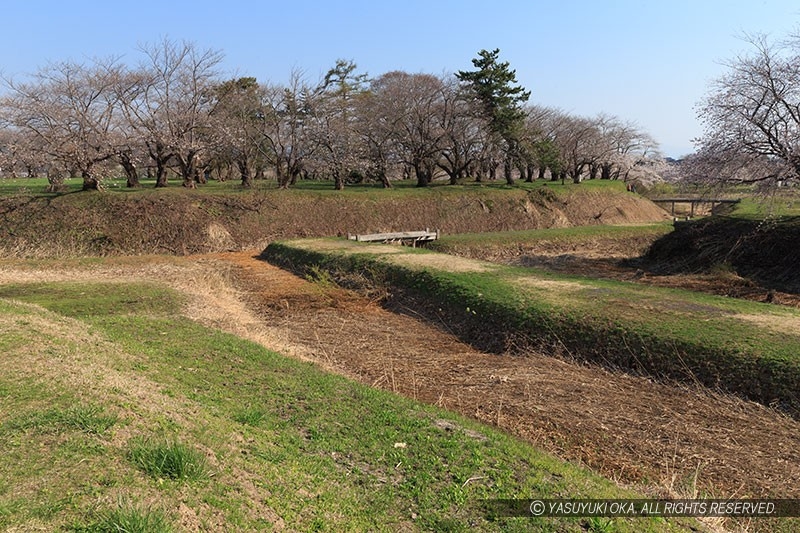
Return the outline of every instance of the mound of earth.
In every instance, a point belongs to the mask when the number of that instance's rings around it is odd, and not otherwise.
[[[0,198],[0,256],[43,257],[158,254],[183,255],[264,248],[269,242],[279,239],[435,228],[446,234],[517,230],[599,224],[646,223],[666,219],[666,212],[645,198],[613,188],[583,187],[577,185],[556,191],[545,186],[534,190],[482,188],[458,191],[437,187],[424,191],[349,193],[268,190],[216,193],[176,189],[73,193],[53,197],[21,196]]]
[[[754,220],[716,216],[703,219],[678,223],[673,231],[654,242],[643,259],[643,265],[655,274],[712,273],[726,272],[749,280],[765,288],[790,293],[800,293],[800,273],[797,267],[800,262],[800,217],[778,219]]]

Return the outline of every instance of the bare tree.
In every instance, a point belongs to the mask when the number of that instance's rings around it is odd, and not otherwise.
[[[704,135],[698,142],[698,156],[695,160],[695,172],[701,169],[706,175],[700,177],[718,181],[745,183],[766,182],[773,185],[785,181],[796,181],[800,175],[800,38],[776,43],[771,43],[765,35],[746,36],[753,50],[748,54],[739,56],[727,63],[728,72],[713,83],[711,93],[699,104],[698,115],[704,126]]]
[[[363,147],[359,141],[357,126],[358,114],[355,107],[361,94],[365,91],[368,80],[366,74],[357,74],[357,65],[353,62],[340,59],[326,74],[314,93],[313,105],[309,107],[312,112],[309,118],[314,140],[320,149],[315,152],[315,158],[322,169],[333,177],[335,190],[344,189],[346,177],[352,171],[356,170],[363,155],[360,151]]]
[[[438,160],[438,166],[450,177],[450,184],[455,184],[475,170],[485,152],[486,145],[492,141],[491,137],[490,122],[474,98],[464,93],[456,78],[444,78],[442,82],[441,122],[442,134],[440,139],[441,155]]]
[[[391,188],[392,186],[389,175],[392,167],[397,166],[399,159],[395,144],[395,126],[387,114],[380,94],[370,90],[359,95],[356,107],[357,117],[355,128],[363,148],[366,161],[366,174],[365,178],[378,180],[384,188]]]
[[[40,173],[45,171],[51,158],[47,154],[38,138],[31,133],[6,124],[0,131],[0,168],[2,175],[14,178],[22,176],[33,178],[39,177]],[[53,183],[50,188],[55,191],[60,187],[60,183]]]
[[[192,187],[201,178],[202,158],[211,145],[210,117],[215,102],[214,89],[218,86],[217,67],[222,59],[221,53],[213,50],[198,50],[192,42],[177,43],[165,39],[159,43],[139,47],[147,58],[138,72],[140,81],[139,90],[127,103],[126,110],[130,126],[136,130],[144,141],[157,169],[156,187],[167,186],[167,167],[172,157],[176,161],[185,186]]]
[[[215,91],[217,102],[211,115],[211,126],[219,141],[216,152],[216,157],[236,166],[240,176],[243,188],[251,188],[255,177],[263,161],[255,139],[263,112],[261,98],[262,90],[254,77],[244,77],[225,82],[218,86]]]
[[[559,176],[562,181],[568,176],[575,183],[580,183],[586,170],[595,157],[598,151],[598,142],[600,138],[596,123],[592,119],[565,114],[559,114],[554,124],[553,130],[554,134],[554,142],[557,147],[559,158]]]
[[[526,117],[523,136],[527,144],[526,151],[528,155],[526,162],[529,168],[526,169],[526,181],[531,182],[537,179],[544,179],[549,169],[552,179],[558,179],[561,170],[560,163],[560,157],[555,139],[559,128],[559,122],[563,115],[561,111],[551,108],[533,105],[527,108]],[[534,178],[534,169],[536,174]]]
[[[590,178],[612,179],[625,178],[634,167],[659,156],[657,143],[650,135],[642,130],[635,124],[610,115],[600,114],[595,118],[601,138],[599,157],[592,162],[590,172]]]
[[[273,166],[279,188],[287,188],[295,183],[307,166],[318,148],[313,141],[312,114],[316,106],[316,95],[304,80],[301,71],[293,71],[288,86],[270,85],[263,87],[260,96],[260,109],[256,126],[251,141],[261,155]]]
[[[39,71],[29,83],[6,82],[12,94],[2,100],[3,113],[17,129],[35,137],[38,142],[31,145],[37,147],[69,169],[83,177],[83,190],[98,190],[100,186],[102,177],[95,172],[99,164],[113,158],[116,152],[112,140],[111,133],[118,108],[118,99],[115,89],[121,70],[114,59],[96,61],[90,65],[67,62],[51,64]]]
[[[131,127],[127,111],[133,101],[139,93],[142,86],[140,73],[121,68],[114,89],[117,101],[117,108],[114,115],[109,133],[111,142],[114,148],[117,160],[126,175],[126,187],[133,188],[140,186],[139,175],[139,167],[145,163],[148,157],[146,144],[135,128]]]
[[[444,135],[443,121],[445,85],[440,78],[429,74],[410,74],[399,70],[384,74],[372,82],[371,89],[380,101],[383,112],[381,119],[391,126],[394,132],[395,149],[399,160],[413,170],[417,179],[417,186],[424,187],[430,184],[434,176],[441,154]]]

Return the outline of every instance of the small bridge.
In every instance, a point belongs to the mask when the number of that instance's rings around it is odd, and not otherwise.
[[[439,230],[432,232],[427,229],[423,231],[412,231],[404,232],[382,233],[353,235],[348,233],[348,239],[360,242],[370,242],[397,243],[406,244],[415,247],[417,243],[432,241],[437,239],[441,236]]]
[[[736,204],[740,202],[740,199],[701,198],[685,198],[662,198],[652,199],[651,201],[655,203],[667,203],[671,204],[671,214],[675,216],[675,205],[684,203],[691,205],[690,210],[690,216],[694,218],[695,212],[696,205],[707,204],[711,204],[711,211],[718,205],[723,204]]]

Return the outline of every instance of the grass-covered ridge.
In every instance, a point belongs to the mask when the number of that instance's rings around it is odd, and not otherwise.
[[[641,225],[596,225],[514,231],[444,235],[439,239],[428,244],[426,248],[435,251],[470,257],[481,257],[521,252],[546,253],[551,250],[561,253],[568,253],[569,249],[585,251],[598,250],[607,255],[623,254],[629,256],[644,253],[652,241],[669,233],[673,230],[672,222],[664,222]]]
[[[445,316],[449,327],[485,349],[504,350],[511,346],[529,346],[651,375],[701,383],[768,404],[778,404],[795,413],[800,407],[800,333],[800,311],[758,303],[623,282],[594,280],[462,259],[420,250],[397,249],[386,254],[387,248],[336,240],[313,240],[273,243],[263,253],[269,261],[300,271],[310,267],[327,269],[348,283],[356,272],[365,282],[389,285],[397,292],[415,300],[417,309],[427,308],[432,315]]]
[[[32,185],[36,180],[0,180],[0,256],[21,257],[68,257],[150,254],[181,255],[228,250],[260,249],[274,239],[313,236],[331,236],[360,233],[438,229],[447,234],[612,223],[647,223],[664,219],[666,213],[645,199],[625,191],[623,182],[600,182],[568,184],[538,182],[510,187],[496,183],[416,188],[403,181],[390,190],[369,185],[353,186],[337,192],[327,182],[302,182],[290,190],[278,190],[266,182],[258,182],[253,190],[244,190],[235,182],[213,182],[191,191],[181,187],[128,189],[110,184],[104,192],[43,193],[44,184]]]
[[[180,296],[151,284],[72,283],[0,285],[0,359],[4,369],[0,381],[0,529],[90,531],[274,530],[311,531],[481,530],[542,531],[584,530],[595,523],[579,519],[488,519],[474,503],[481,498],[576,497],[636,497],[608,481],[539,452],[516,439],[453,414],[348,381],[182,317]],[[612,531],[670,530],[686,523],[653,519],[613,520],[599,524]]]
[[[729,216],[717,216],[676,224],[674,231],[655,241],[645,257],[647,263],[657,272],[707,272],[721,267],[732,270],[739,275],[753,280],[765,287],[788,292],[800,292],[800,277],[797,266],[800,262],[800,216],[780,216],[764,218],[753,218],[749,210]]]

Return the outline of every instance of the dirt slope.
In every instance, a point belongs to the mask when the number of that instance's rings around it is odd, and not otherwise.
[[[50,198],[21,196],[0,198],[0,256],[53,257],[91,255],[188,254],[263,248],[273,240],[293,237],[330,236],[369,232],[438,229],[446,234],[543,228],[593,224],[644,223],[666,219],[666,212],[645,198],[611,188],[569,186],[558,194],[546,187],[529,191],[522,189],[479,189],[461,191],[438,187],[422,191],[372,192],[338,194],[272,190],[218,194],[174,189],[108,193],[74,193]]]
[[[508,430],[566,458],[582,462],[621,482],[647,483],[661,495],[690,496],[705,492],[722,497],[765,494],[800,497],[795,479],[800,479],[800,423],[756,404],[695,389],[675,387],[533,353],[521,358],[480,353],[435,326],[413,318],[413,309],[404,315],[390,313],[369,300],[338,289],[322,288],[258,260],[249,252],[214,256],[224,264],[233,264],[232,279],[246,301],[262,320],[281,331],[282,345],[272,344],[272,348],[296,353],[366,383],[458,411]]]

